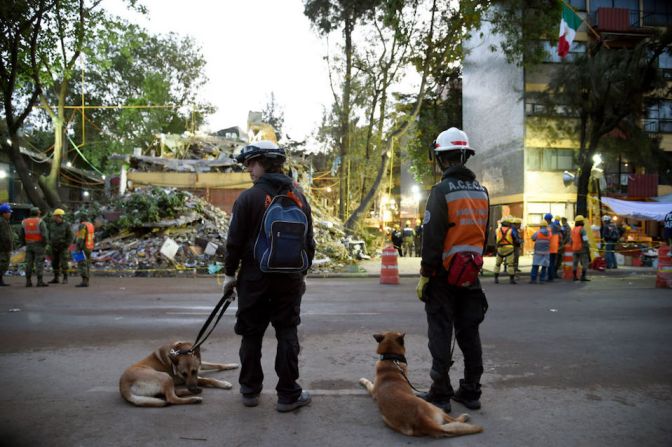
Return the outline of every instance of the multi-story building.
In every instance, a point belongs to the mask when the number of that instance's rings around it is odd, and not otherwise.
[[[527,225],[535,225],[545,213],[565,216],[571,221],[575,214],[576,187],[563,181],[563,171],[576,172],[575,157],[578,142],[570,139],[550,141],[532,127],[532,120],[547,113],[535,96],[546,88],[551,74],[562,61],[555,50],[556,41],[544,43],[547,54],[545,63],[529,68],[508,63],[502,52],[491,52],[491,46],[498,46],[503,36],[492,33],[490,24],[484,21],[482,38],[477,32],[466,44],[468,51],[463,68],[463,125],[477,154],[470,164],[491,194],[491,226],[503,215],[521,216]],[[672,26],[672,3],[668,0],[567,0],[585,22],[580,26],[566,61],[586,50],[589,40],[595,37],[586,24],[590,24],[597,34],[615,46],[631,46],[651,33],[654,28]],[[663,179],[620,157],[618,161],[604,167],[607,191],[624,198],[661,195],[672,192],[672,187],[664,184],[670,179]],[[643,105],[643,129],[661,138],[661,148],[672,152],[672,98],[653,95]],[[672,81],[672,57],[664,54],[659,60],[659,66],[665,76]]]

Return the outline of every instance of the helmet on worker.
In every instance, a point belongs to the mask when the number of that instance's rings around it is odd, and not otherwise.
[[[583,225],[584,223],[584,217],[581,215],[577,215],[575,218],[575,224],[579,224]]]
[[[548,223],[550,223],[553,219],[553,215],[550,213],[546,213],[544,216],[544,220]]]
[[[286,155],[285,150],[274,143],[266,140],[251,143],[243,147],[240,152],[235,158],[237,162],[247,166],[251,160],[263,158],[269,161],[273,164],[282,165],[286,160]]]
[[[10,205],[8,204],[10,203],[4,203],[0,205],[0,214],[8,213],[12,213],[12,210]]]
[[[470,146],[467,134],[463,131],[455,127],[451,127],[438,135],[432,146],[434,154],[442,169],[455,165],[461,165],[465,164],[469,157],[475,155],[475,150]]]
[[[64,209],[58,208],[54,210],[53,215],[54,216],[63,216],[65,213]]]
[[[539,224],[541,228],[542,227],[546,227],[548,226],[548,222],[547,221],[542,219]]]
[[[603,221],[606,222],[610,222],[612,220],[611,216],[607,215],[604,215],[602,218]]]

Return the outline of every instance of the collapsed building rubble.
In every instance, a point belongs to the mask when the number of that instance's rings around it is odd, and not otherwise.
[[[97,241],[92,257],[92,267],[97,270],[123,275],[148,276],[159,276],[182,271],[216,274],[221,271],[226,253],[225,248],[230,216],[202,199],[188,192],[169,189],[150,188],[137,190],[122,197],[101,212],[105,218],[97,233],[105,237]],[[312,273],[339,271],[353,262],[343,242],[345,234],[341,223],[318,205],[313,208],[314,231],[317,248]]]

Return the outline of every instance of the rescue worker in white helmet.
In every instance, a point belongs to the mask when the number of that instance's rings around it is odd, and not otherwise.
[[[486,189],[477,181],[474,173],[463,165],[475,152],[469,144],[467,134],[456,128],[451,128],[439,134],[429,155],[434,156],[443,173],[441,181],[432,187],[427,201],[423,224],[423,234],[420,278],[416,292],[419,299],[424,302],[428,323],[429,350],[432,356],[431,374],[432,384],[428,393],[421,393],[420,397],[449,412],[451,398],[472,409],[480,408],[481,387],[480,382],[483,371],[482,350],[478,326],[483,321],[487,307],[487,301],[478,278],[486,243],[489,214],[489,197]],[[453,327],[458,345],[463,352],[464,362],[464,376],[459,382],[459,389],[455,393],[451,384],[449,371],[453,363],[451,356],[451,343]]]

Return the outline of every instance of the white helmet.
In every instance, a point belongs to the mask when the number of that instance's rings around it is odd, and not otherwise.
[[[606,222],[610,222],[612,220],[611,216],[607,215],[604,215],[602,218],[602,220]]]
[[[433,150],[438,153],[441,152],[461,150],[465,150],[471,155],[475,155],[475,150],[469,146],[469,142],[467,134],[463,131],[454,127],[452,127],[440,133],[435,141]]]

